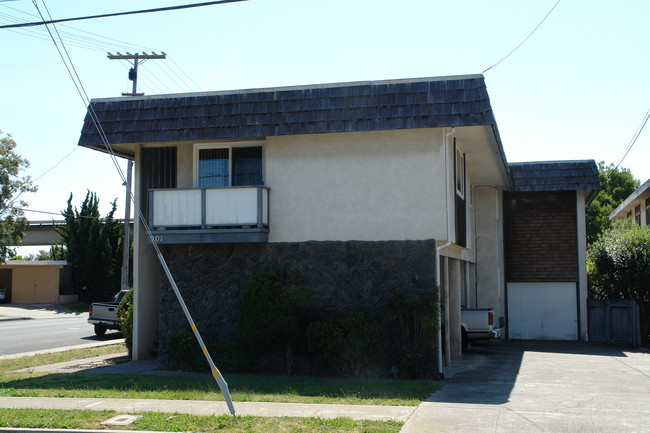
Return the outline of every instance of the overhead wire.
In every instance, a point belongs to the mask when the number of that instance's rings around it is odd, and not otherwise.
[[[505,60],[522,46],[540,27],[550,15],[560,2],[562,0],[558,0],[554,5],[535,28],[527,35],[525,39],[511,51],[507,55],[491,66],[481,72],[484,74],[491,69],[498,65]]]
[[[60,23],[65,22],[94,19],[129,15],[160,12],[192,8],[222,4],[248,1],[246,0],[218,0],[209,2],[189,4],[149,9],[104,14],[88,16],[69,18],[59,19],[55,20],[51,19],[48,21],[32,22],[0,26],[0,29],[15,28],[28,27]]]
[[[59,24],[56,29],[60,37],[65,37],[67,46],[101,52],[120,51],[137,51],[136,44],[108,37],[76,28],[66,24]],[[144,76],[159,81],[157,86],[154,82],[149,87],[146,81],[138,84],[150,92],[159,93],[176,93],[193,89],[188,85],[188,80],[195,85],[196,91],[200,91],[200,87],[192,79],[174,60],[170,59],[174,68],[164,61],[164,66],[177,78],[173,78],[170,74],[163,70],[165,74],[174,85],[168,85],[152,71],[150,73],[144,72]],[[8,29],[8,31],[41,40],[50,41],[48,30],[44,27],[27,27],[19,29]],[[30,17],[41,18],[34,14],[0,3],[0,5],[11,10]],[[25,22],[18,17],[0,12],[0,18],[12,22]],[[161,50],[143,46],[137,45],[141,50],[157,51]],[[69,30],[59,30],[59,25]],[[175,85],[180,90],[174,90]],[[186,77],[187,81],[181,77]]]
[[[194,81],[173,59],[168,57],[168,58],[181,72],[186,77],[194,84],[199,91],[201,90],[201,86],[200,86],[195,82]]]
[[[616,164],[615,169],[617,169],[622,162],[626,157],[636,142],[646,125],[650,116],[650,107],[644,117],[641,123],[637,129],[626,149]]]

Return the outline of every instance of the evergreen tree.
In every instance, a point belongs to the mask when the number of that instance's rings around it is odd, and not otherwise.
[[[65,219],[65,224],[56,228],[62,239],[62,247],[54,246],[51,251],[52,257],[62,258],[71,262],[74,269],[74,286],[81,299],[88,302],[105,301],[110,300],[120,288],[122,249],[122,224],[113,218],[116,210],[116,201],[111,203],[111,210],[104,218],[100,218],[99,207],[99,200],[95,194],[88,191],[80,209],[72,207],[72,193],[68,200],[66,209],[61,212]]]

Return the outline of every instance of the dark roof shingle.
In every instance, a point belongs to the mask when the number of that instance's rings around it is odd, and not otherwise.
[[[581,190],[598,191],[600,187],[598,168],[594,160],[579,160],[577,161],[551,161],[510,163],[509,167],[513,186],[513,191],[520,192],[550,191]]]
[[[90,104],[111,144],[183,140],[226,139],[301,134],[486,125],[496,126],[483,75],[339,84],[207,93],[114,98],[93,100]],[[78,145],[94,147],[103,143],[88,110]]]

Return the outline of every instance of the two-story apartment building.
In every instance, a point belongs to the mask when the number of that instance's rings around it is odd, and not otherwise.
[[[624,200],[610,215],[610,219],[615,220],[625,220],[632,221],[638,225],[643,226],[650,226],[650,179],[645,182]]]
[[[540,309],[540,300],[525,302],[529,294],[550,292],[543,302],[564,305],[566,297],[574,301],[565,329],[539,337],[579,339],[586,333],[586,282],[584,278],[584,206],[599,183],[593,160],[514,166],[507,163],[482,74],[469,76],[363,82],[187,94],[94,99],[86,118],[79,144],[105,152],[107,141],[115,154],[135,160],[135,201],[152,232],[149,238],[142,223],[135,224],[134,249],[135,323],[134,356],[140,358],[184,320],[151,246],[152,239],[159,244],[196,321],[209,332],[234,337],[238,297],[251,275],[278,266],[295,266],[309,278],[321,308],[334,312],[358,310],[381,316],[387,298],[395,291],[427,291],[440,285],[445,311],[447,357],[461,354],[460,308],[495,308],[503,325],[509,324],[509,317],[532,317],[527,309]],[[518,259],[528,257],[526,237],[548,238],[548,230],[563,229],[570,226],[554,243],[537,242],[536,258],[556,257],[556,262],[517,267]],[[520,227],[521,238],[506,236],[508,217],[515,224],[525,217],[530,224]],[[558,272],[556,265],[569,257],[571,270]],[[509,311],[508,293],[518,299],[517,312]],[[533,338],[522,332],[512,338]],[[509,283],[535,283],[517,287]],[[506,254],[510,245],[517,254]]]

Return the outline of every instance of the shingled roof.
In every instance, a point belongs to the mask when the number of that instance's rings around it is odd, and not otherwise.
[[[513,186],[513,191],[522,192],[549,191],[577,190],[598,191],[600,187],[598,169],[594,160],[579,160],[575,161],[548,161],[532,162],[510,163],[509,167]]]
[[[423,128],[487,125],[493,129],[499,148],[500,142],[483,75],[349,83],[324,85],[154,96],[93,99],[90,104],[111,144],[194,140],[247,138],[286,135]],[[78,145],[99,148],[104,146],[92,118],[87,113]]]

